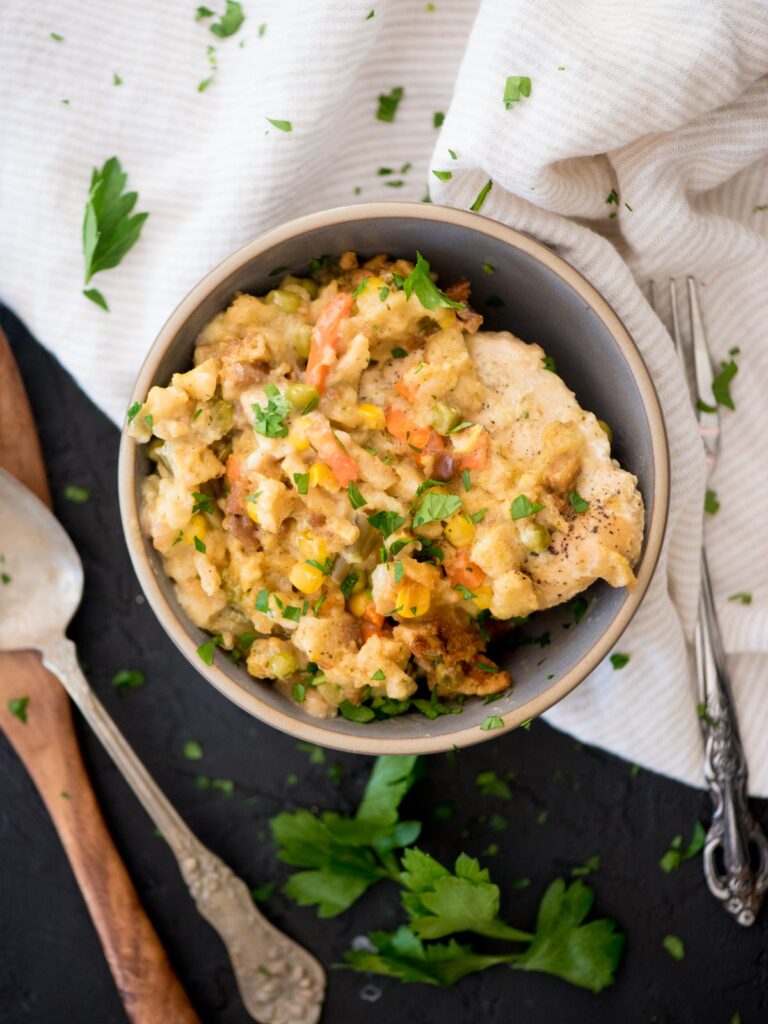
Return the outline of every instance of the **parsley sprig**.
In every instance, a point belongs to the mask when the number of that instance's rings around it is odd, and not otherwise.
[[[264,388],[264,392],[268,399],[267,406],[263,407],[256,403],[251,406],[255,417],[253,425],[255,432],[263,436],[272,437],[284,437],[288,435],[289,429],[285,420],[290,411],[290,403],[273,383],[268,383]]]

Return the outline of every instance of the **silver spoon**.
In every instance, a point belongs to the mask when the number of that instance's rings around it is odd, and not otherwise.
[[[69,537],[47,507],[14,478],[0,468],[0,538],[4,560],[2,568],[11,581],[0,587],[0,650],[38,649],[45,665],[59,679],[170,846],[199,912],[217,930],[229,953],[239,990],[248,1013],[261,1024],[316,1024],[320,1016],[325,986],[325,973],[315,958],[267,921],[256,908],[245,883],[195,837],[146,770],[91,689],[77,663],[75,645],[63,634],[80,602],[84,585],[81,561]],[[33,711],[30,707],[29,729],[34,727]]]

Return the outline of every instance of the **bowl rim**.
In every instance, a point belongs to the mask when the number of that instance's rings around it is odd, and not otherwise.
[[[542,263],[583,299],[606,328],[628,364],[642,399],[651,434],[654,495],[642,558],[635,586],[606,630],[570,670],[534,698],[501,714],[504,727],[484,730],[475,724],[452,733],[388,738],[366,737],[365,724],[355,732],[337,733],[323,728],[322,719],[300,718],[272,706],[228,677],[216,664],[203,665],[194,644],[163,593],[150,564],[139,519],[135,471],[137,442],[122,429],[119,455],[118,486],[122,523],[131,560],[146,599],[171,640],[199,673],[238,706],[261,721],[303,741],[357,754],[428,754],[466,746],[497,737],[538,716],[564,698],[593,671],[623,634],[646,592],[658,564],[668,519],[670,474],[668,438],[656,389],[640,351],[615,311],[589,281],[557,253],[533,237],[480,214],[439,205],[410,202],[379,202],[331,208],[296,218],[262,232],[220,262],[192,288],[166,320],[145,357],[131,392],[131,404],[146,395],[161,359],[189,316],[230,274],[265,251],[294,237],[334,224],[380,218],[401,218],[445,222],[483,233],[520,250]]]

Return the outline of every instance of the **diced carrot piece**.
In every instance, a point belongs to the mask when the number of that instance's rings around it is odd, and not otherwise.
[[[227,459],[226,466],[226,476],[229,482],[233,483],[241,478],[242,472],[242,460],[240,456],[231,452]]]
[[[355,481],[359,478],[359,468],[355,459],[346,452],[334,434],[327,420],[320,415],[310,417],[305,431],[307,439],[323,461],[329,466],[342,487],[347,487],[350,482]]]
[[[461,585],[471,590],[483,584],[487,574],[479,566],[471,561],[469,557],[469,549],[461,549],[457,554],[448,567],[449,577],[453,586]]]
[[[387,626],[378,627],[372,623],[366,621],[363,621],[360,628],[360,632],[363,643],[373,636],[391,636],[391,627]]]
[[[395,386],[397,391],[408,401],[412,403],[416,396],[416,391],[406,380],[401,378],[401,379],[397,381]]]
[[[386,412],[385,425],[390,434],[403,443],[418,449],[423,449],[430,439],[431,428],[417,426],[402,409],[390,408]]]
[[[483,432],[480,436],[478,443],[475,448],[461,456],[458,467],[462,470],[483,469],[488,462],[489,441],[487,432]]]
[[[330,367],[336,359],[342,323],[349,318],[352,302],[350,293],[339,293],[330,299],[321,312],[312,331],[310,349],[305,377],[306,383],[317,388],[318,392],[323,392]]]
[[[385,621],[385,617],[376,611],[375,603],[371,602],[366,608],[363,614],[363,619],[377,629],[381,629],[384,625]]]

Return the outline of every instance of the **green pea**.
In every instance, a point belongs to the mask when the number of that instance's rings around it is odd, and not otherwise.
[[[457,426],[461,420],[461,416],[460,412],[449,405],[438,401],[433,406],[431,421],[433,427],[436,432],[442,435],[447,435],[453,427]]]
[[[318,390],[313,386],[299,383],[295,383],[287,386],[285,390],[285,396],[291,405],[298,410],[303,410],[308,406],[315,407],[319,399],[319,395]]]
[[[311,343],[312,329],[310,325],[306,324],[297,324],[288,330],[288,338],[300,358],[306,359],[309,354]]]

